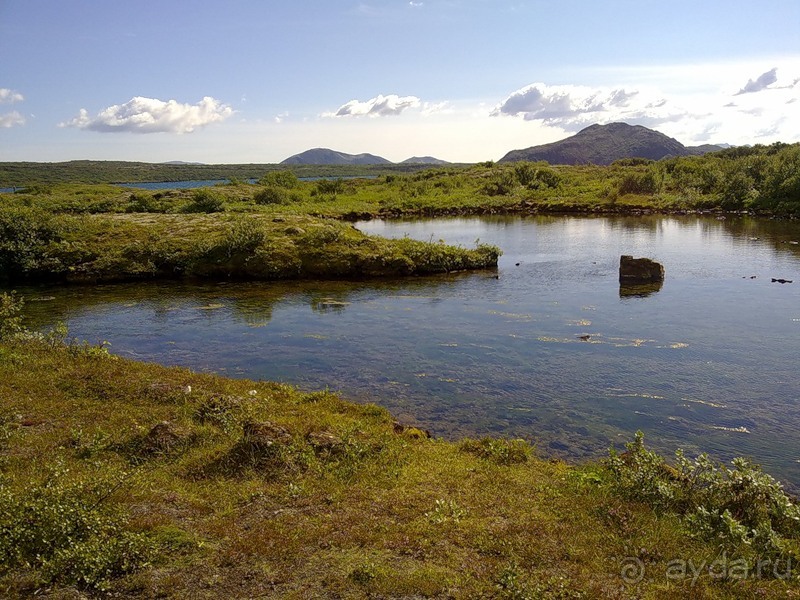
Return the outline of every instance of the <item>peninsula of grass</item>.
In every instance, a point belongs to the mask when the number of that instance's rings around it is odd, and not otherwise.
[[[2,295],[0,307],[0,597],[72,598],[101,596],[135,598],[504,598],[796,598],[800,510],[773,479],[741,460],[731,468],[679,456],[673,468],[635,439],[625,454],[580,467],[537,457],[536,439],[466,439],[455,442],[431,439],[417,428],[396,422],[382,407],[354,404],[328,391],[305,393],[284,384],[228,378],[127,360],[109,354],[105,348],[66,340],[64,331],[36,335],[21,330],[14,296]]]
[[[97,215],[63,215],[28,207],[7,208],[0,212],[0,278],[7,282],[26,281],[107,282],[159,278],[192,278],[269,280],[286,279],[350,279],[374,277],[419,275],[496,267],[500,250],[480,243],[473,249],[407,239],[390,240],[363,234],[345,222],[302,215],[273,216],[241,213],[175,214],[136,213]]]

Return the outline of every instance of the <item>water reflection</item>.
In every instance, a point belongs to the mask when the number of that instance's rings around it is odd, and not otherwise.
[[[60,320],[68,323],[72,334],[90,341],[110,340],[112,351],[145,359],[231,374],[290,382],[311,389],[330,387],[353,399],[380,402],[401,418],[444,436],[496,434],[531,438],[543,453],[576,458],[602,456],[610,445],[620,445],[641,428],[654,447],[669,453],[682,446],[689,454],[705,449],[723,460],[741,454],[753,457],[791,484],[800,482],[800,394],[794,358],[800,353],[800,286],[771,284],[770,277],[800,280],[798,247],[787,242],[800,237],[798,223],[742,219],[561,217],[557,216],[360,223],[361,230],[382,235],[440,239],[472,247],[476,238],[504,249],[497,274],[481,273],[358,283],[304,282],[229,284],[166,283],[21,290],[29,297],[55,297],[26,305],[30,324],[43,327]],[[627,290],[618,286],[619,258],[622,254],[651,257],[664,265],[670,281],[662,288]]]
[[[663,286],[663,281],[659,281],[650,283],[630,285],[632,284],[620,284],[619,293],[620,298],[628,298],[632,297],[645,298],[659,292]]]

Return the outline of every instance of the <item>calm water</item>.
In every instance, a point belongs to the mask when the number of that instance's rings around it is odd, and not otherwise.
[[[800,244],[800,225],[788,222],[658,217],[621,218],[507,217],[359,223],[365,232],[473,245],[476,239],[501,246],[505,252],[497,271],[385,282],[355,283],[147,284],[26,290],[29,316],[37,326],[64,319],[74,336],[92,341],[109,340],[115,353],[239,376],[287,381],[311,389],[330,387],[351,398],[385,405],[401,420],[419,424],[442,436],[494,434],[526,437],[534,441],[542,454],[577,458],[602,456],[610,445],[620,445],[641,428],[650,444],[670,454],[679,446],[692,453],[705,450],[724,460],[736,455],[750,455],[796,490],[800,485],[800,387],[796,359],[800,352]],[[664,287],[649,294],[626,295],[617,282],[619,255],[624,253],[655,258],[666,266]],[[796,280],[793,284],[770,283],[772,277]]]

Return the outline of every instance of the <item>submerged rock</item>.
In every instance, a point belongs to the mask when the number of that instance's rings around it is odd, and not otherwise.
[[[629,255],[622,255],[620,259],[619,278],[620,284],[632,285],[646,283],[660,282],[664,280],[665,273],[663,265],[653,260],[646,258],[635,258]]]

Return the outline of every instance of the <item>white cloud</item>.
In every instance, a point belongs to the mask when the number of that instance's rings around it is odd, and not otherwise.
[[[444,101],[437,103],[432,103],[426,102],[422,104],[421,110],[421,114],[426,117],[434,115],[451,114],[453,111],[449,101]]]
[[[18,111],[11,111],[11,112],[0,114],[0,128],[11,128],[11,127],[24,125],[26,121],[25,117],[21,115]],[[0,104],[12,104],[17,102],[21,102],[25,99],[22,94],[14,90],[7,88],[0,88]]]
[[[0,88],[0,103],[10,103],[20,102],[24,100],[23,94],[7,88]]]
[[[123,104],[111,106],[100,111],[95,117],[90,117],[86,109],[81,109],[78,116],[59,125],[63,127],[73,127],[102,132],[167,133],[191,133],[197,128],[213,123],[224,121],[234,113],[232,108],[207,95],[195,105],[180,103],[174,100],[164,101],[157,99],[141,97],[135,97]]]
[[[755,93],[766,89],[771,85],[777,82],[778,79],[777,74],[777,66],[768,71],[763,73],[755,80],[749,79],[747,83],[736,95],[739,95],[749,93]]]
[[[0,128],[10,128],[19,125],[24,125],[26,121],[24,117],[20,113],[16,111],[9,112],[11,113],[0,114]]]
[[[492,111],[491,116],[510,116],[521,117],[527,121],[538,121],[547,126],[558,127],[566,131],[575,131],[591,124],[621,121],[649,126],[679,120],[687,114],[685,110],[673,105],[666,99],[656,94],[635,89],[617,88],[613,89],[571,85],[552,86],[542,83],[534,83],[512,93]]]
[[[409,96],[401,97],[397,95],[392,94],[385,96],[381,95],[366,101],[351,100],[340,107],[334,112],[323,113],[322,117],[350,117],[367,116],[371,117],[396,116],[410,108],[416,108],[420,106],[420,99],[414,96]]]

